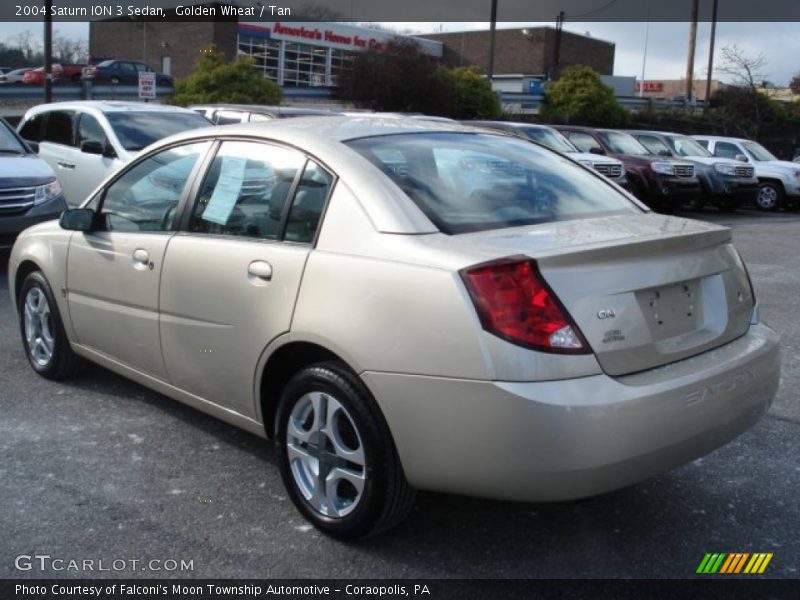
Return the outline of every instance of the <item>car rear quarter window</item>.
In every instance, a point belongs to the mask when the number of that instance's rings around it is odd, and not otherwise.
[[[629,199],[604,180],[557,153],[512,137],[487,134],[429,132],[423,133],[389,135],[352,140],[346,143],[365,157],[392,180],[428,217],[444,233],[453,234],[614,213],[641,212]]]
[[[298,174],[305,164],[305,157],[296,151],[264,143],[229,141],[222,144],[206,174],[193,207],[189,230],[196,233],[236,236],[255,239],[278,240],[288,195]]]
[[[52,111],[48,113],[45,125],[44,133],[41,141],[71,146],[74,146],[74,113],[70,111]]]
[[[285,240],[302,243],[310,243],[314,240],[322,215],[325,203],[330,192],[333,181],[333,176],[313,161],[309,161],[298,184],[288,216],[284,238]]]

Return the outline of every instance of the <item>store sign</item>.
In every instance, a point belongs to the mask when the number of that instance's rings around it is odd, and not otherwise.
[[[663,82],[659,81],[636,81],[635,86],[635,91],[654,92],[659,92],[663,91],[664,86]]]
[[[154,72],[150,72],[140,71],[138,75],[138,95],[140,99],[156,99],[156,80]]]
[[[354,49],[366,49],[379,48],[382,46],[382,42],[373,37],[368,38],[357,35],[349,35],[330,29],[313,28],[302,26],[298,27],[286,25],[276,22],[271,30],[274,38],[292,39],[300,41],[315,42],[326,42],[329,44],[335,44],[348,47]]]

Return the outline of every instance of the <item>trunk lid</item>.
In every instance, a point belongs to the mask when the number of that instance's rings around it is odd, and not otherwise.
[[[522,255],[535,258],[545,279],[559,298],[585,337],[605,372],[616,376],[653,368],[703,352],[733,340],[747,331],[754,303],[747,275],[731,242],[731,232],[727,228],[691,220],[652,214],[642,214],[565,221],[509,230],[485,232],[449,238],[473,255],[476,251],[483,259]]]

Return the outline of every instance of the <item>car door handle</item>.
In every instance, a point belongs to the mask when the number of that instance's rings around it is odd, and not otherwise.
[[[59,166],[66,169],[73,169],[75,168],[75,164],[69,163],[62,161],[57,161],[58,166]]]
[[[248,273],[252,276],[265,281],[271,280],[273,272],[272,266],[266,261],[257,260],[250,263],[248,267]]]
[[[149,253],[144,249],[136,249],[133,253],[133,259],[135,263],[139,263],[147,265],[149,261]]]

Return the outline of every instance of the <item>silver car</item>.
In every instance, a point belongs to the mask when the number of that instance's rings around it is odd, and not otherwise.
[[[606,179],[550,150],[509,136],[454,124],[395,119],[331,117],[194,130],[163,140],[103,183],[80,207],[22,233],[12,250],[9,280],[27,358],[36,373],[55,380],[73,374],[85,358],[277,444],[283,480],[295,505],[316,527],[337,538],[354,538],[389,528],[409,512],[416,489],[527,501],[551,501],[589,496],[626,486],[701,456],[744,432],[767,410],[779,386],[779,337],[761,321],[750,279],[726,227],[655,214]]]

